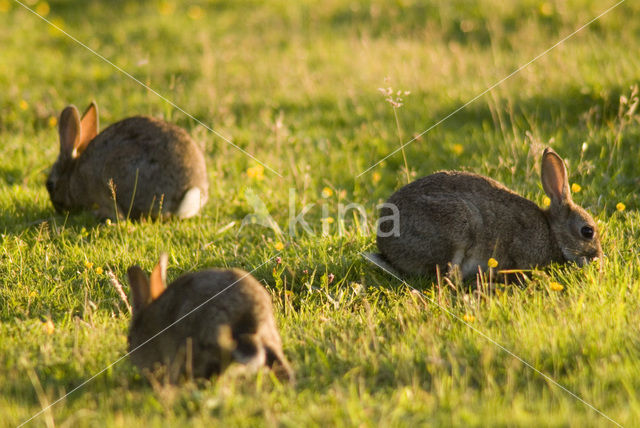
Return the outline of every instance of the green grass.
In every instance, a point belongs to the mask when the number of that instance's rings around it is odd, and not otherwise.
[[[343,426],[608,426],[610,422],[488,341],[458,319],[466,315],[472,325],[622,425],[640,425],[640,288],[639,116],[620,102],[640,80],[640,6],[628,1],[405,148],[411,177],[420,177],[439,169],[458,168],[490,175],[540,204],[543,198],[537,164],[543,146],[550,145],[567,159],[572,181],[583,187],[574,197],[600,221],[606,258],[603,269],[556,266],[534,274],[524,287],[510,286],[498,294],[472,293],[440,286],[431,278],[409,280],[424,298],[363,260],[358,254],[375,249],[373,229],[377,205],[407,181],[401,152],[360,178],[355,176],[399,146],[398,129],[405,142],[603,11],[614,2],[571,1],[383,1],[379,0],[160,2],[51,0],[47,18],[282,174],[281,178],[265,169],[263,180],[246,174],[256,163],[11,0],[0,0],[0,226],[2,247],[0,277],[0,426],[16,426],[126,353],[127,311],[105,273],[110,268],[126,286],[126,267],[137,262],[149,271],[162,250],[170,253],[168,278],[209,266],[236,266],[252,271],[273,296],[285,351],[298,375],[296,386],[281,385],[266,372],[253,377],[231,372],[197,387],[154,388],[124,359],[32,421],[31,425],[88,426],[334,425]],[[43,183],[58,150],[57,130],[49,124],[69,102],[84,108],[92,98],[99,102],[102,127],[130,114],[152,114],[183,125],[205,148],[211,185],[209,202],[201,216],[184,222],[101,224],[87,214],[64,216],[54,212]],[[260,225],[240,227],[242,218],[251,212],[250,191],[261,198],[286,235],[280,237]],[[323,236],[320,220],[327,215],[337,219],[339,205],[355,202],[366,207],[368,232],[359,234],[358,219],[349,215],[341,234],[335,221]],[[305,217],[316,233],[288,235],[289,189],[296,189],[296,215],[304,204],[316,203]],[[396,114],[378,87],[410,91]],[[263,262],[276,255],[277,242],[285,243],[281,264]],[[565,286],[561,293],[549,289],[552,280]]]

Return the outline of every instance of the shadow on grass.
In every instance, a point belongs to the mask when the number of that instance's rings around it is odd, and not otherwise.
[[[0,222],[3,226],[2,233],[12,235],[19,235],[34,228],[42,227],[43,224],[50,224],[58,227],[62,226],[70,228],[91,228],[99,226],[101,223],[92,215],[86,212],[82,212],[74,214],[60,214],[55,211],[53,207],[44,207],[34,204],[24,204],[14,207],[10,210],[4,210],[0,212]]]

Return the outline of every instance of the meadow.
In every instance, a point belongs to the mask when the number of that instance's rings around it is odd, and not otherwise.
[[[132,1],[22,0],[51,25],[13,0],[0,0],[0,260],[0,426],[17,426],[41,411],[27,426],[445,426],[640,426],[640,222],[638,189],[640,185],[638,86],[640,79],[640,4],[627,0],[426,133],[421,133],[615,4],[586,0],[548,1],[300,0]],[[605,256],[600,266],[553,266],[529,273],[527,281],[490,290],[482,284],[452,284],[436,278],[407,278],[405,284],[363,260],[361,252],[375,250],[376,206],[408,181],[441,169],[463,169],[491,176],[542,206],[545,200],[539,178],[539,156],[548,144],[567,160],[575,200],[598,218]],[[169,280],[191,270],[232,265],[250,271],[272,294],[285,351],[298,377],[295,385],[280,384],[268,371],[249,376],[235,369],[214,380],[175,388],[151,384],[124,357],[130,314],[108,275],[111,271],[127,290],[126,269],[135,263],[150,271],[162,250],[169,253]],[[200,216],[184,221],[100,222],[88,213],[65,215],[54,211],[43,182],[58,153],[57,117],[67,103],[84,109],[92,99],[100,105],[101,128],[129,115],[148,114],[182,125],[205,149],[210,183],[209,200]],[[245,220],[257,211],[270,214],[282,232]],[[340,205],[362,204],[366,217],[353,210],[340,217]],[[304,210],[309,229],[288,226]],[[417,135],[417,139],[364,174],[360,174]],[[259,160],[261,164],[228,143],[221,135]],[[50,24],[54,24],[83,43],[85,48]]]

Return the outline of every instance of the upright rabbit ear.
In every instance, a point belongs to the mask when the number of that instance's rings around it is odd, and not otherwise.
[[[84,151],[91,140],[98,134],[99,124],[98,108],[96,102],[93,100],[84,113],[81,120],[81,129],[80,138],[75,148],[75,156],[79,155]]]
[[[571,200],[571,195],[568,180],[567,172],[562,158],[555,153],[551,148],[546,148],[543,153],[541,171],[541,180],[545,193],[550,197],[552,204],[557,206],[565,204]]]
[[[60,151],[61,156],[71,159],[74,157],[74,149],[80,140],[81,130],[81,124],[78,109],[74,106],[69,104],[62,112],[60,116],[59,123]]]
[[[166,273],[168,257],[166,253],[161,253],[158,264],[154,268],[151,274],[150,285],[150,295],[152,301],[158,298],[164,291],[166,287]]]
[[[152,301],[149,279],[143,270],[139,266],[135,265],[129,268],[127,272],[128,277],[132,294],[132,311],[134,315],[136,314],[145,307]]]

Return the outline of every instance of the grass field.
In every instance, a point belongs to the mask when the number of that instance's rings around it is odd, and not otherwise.
[[[640,425],[640,223],[638,191],[640,180],[638,93],[631,88],[640,82],[640,5],[628,0],[407,146],[406,164],[400,151],[358,178],[361,172],[613,5],[613,1],[389,1],[135,1],[23,0],[31,8],[269,166],[262,166],[12,0],[0,0],[0,225],[2,247],[0,269],[0,426],[17,426],[125,354],[129,314],[107,274],[110,269],[127,286],[125,271],[134,262],[150,271],[161,251],[169,252],[169,280],[189,270],[233,265],[253,272],[272,294],[286,353],[298,375],[296,386],[282,385],[267,372],[248,377],[234,370],[211,382],[178,388],[152,387],[125,358],[28,423],[34,426],[304,426],[577,426]],[[440,169],[466,169],[491,176],[542,205],[544,196],[539,180],[539,158],[547,144],[566,158],[573,183],[582,188],[573,197],[599,220],[606,257],[602,269],[554,266],[532,274],[524,287],[508,286],[495,293],[449,287],[430,278],[410,278],[409,287],[362,260],[361,251],[375,251],[375,206],[408,181]],[[185,127],[206,149],[211,199],[200,216],[186,221],[100,223],[89,214],[63,215],[54,212],[43,182],[59,150],[55,118],[67,103],[83,109],[93,98],[99,102],[102,128],[125,116],[141,113],[161,117]],[[260,199],[283,231],[281,235],[266,227],[241,223]],[[291,235],[288,222],[313,202],[305,217],[314,235],[298,227]],[[362,203],[368,216],[364,221],[352,211],[339,222],[339,205]],[[568,389],[568,393],[490,341],[486,335]],[[402,105],[394,107],[378,88],[402,91]]]

